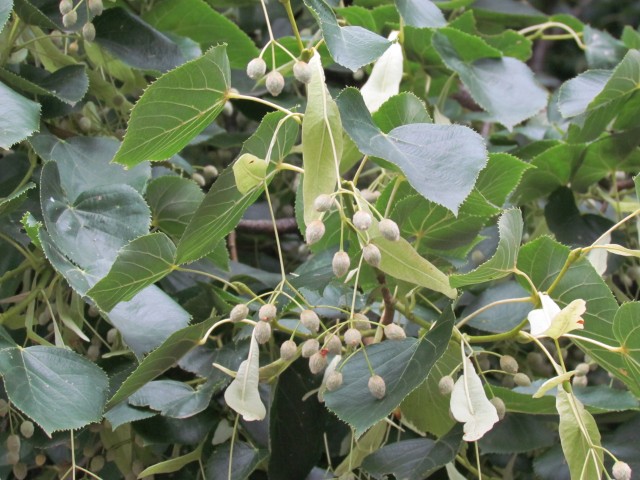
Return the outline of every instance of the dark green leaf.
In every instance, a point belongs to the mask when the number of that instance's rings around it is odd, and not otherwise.
[[[308,362],[303,358],[288,367],[279,377],[273,395],[273,401],[270,408],[269,439],[271,445],[268,472],[269,479],[278,480],[287,480],[295,478],[305,478],[320,459],[323,449],[323,428],[326,410],[315,395],[305,400],[302,399],[310,391],[319,386],[320,379],[309,374]]]
[[[169,235],[177,238],[181,237],[186,227],[192,219],[194,213],[202,201],[204,196],[202,190],[191,180],[176,176],[164,176],[153,180],[147,187],[146,198],[150,206],[152,214],[152,225],[159,228]]]
[[[340,369],[343,374],[343,384],[338,390],[325,393],[325,405],[340,418],[354,428],[356,437],[360,437],[368,429],[395,409],[406,397],[426,379],[433,366],[444,353],[448,345],[454,320],[453,311],[449,308],[427,335],[418,340],[411,338],[405,340],[387,341],[366,347],[367,359],[362,351],[350,357]],[[368,381],[370,377],[370,366],[376,374],[381,376],[386,381],[386,396],[380,400],[372,396],[368,389]]]
[[[447,23],[440,9],[429,0],[396,0],[396,6],[405,24],[413,27],[422,28],[432,28],[443,27]]]
[[[135,105],[124,140],[113,161],[131,167],[145,160],[165,160],[181,150],[195,136],[214,120],[222,110],[226,100],[225,96],[229,88],[230,76],[229,66],[225,45],[211,48],[204,56],[187,63],[165,74],[149,87]]]
[[[85,295],[97,278],[90,279],[86,271],[85,271],[70,261],[51,238],[47,231],[41,228],[38,237],[43,249],[45,255],[47,259],[58,273],[62,275],[76,292],[81,295]]]
[[[95,19],[96,35],[95,42],[129,66],[140,69],[166,72],[184,63],[185,59],[177,44],[142,20],[128,11],[121,8],[110,8]]]
[[[493,429],[486,433],[478,443],[483,454],[493,453],[504,454],[523,453],[552,446],[557,442],[557,437],[555,432],[548,427],[545,423],[530,415],[518,414],[509,414],[495,425]]]
[[[21,141],[39,129],[40,113],[40,104],[32,101],[20,95],[0,81],[0,148],[8,149],[15,144]]]
[[[217,320],[211,319],[202,323],[186,327],[174,333],[144,359],[136,369],[123,383],[107,404],[108,409],[113,407],[120,402],[124,400],[143,386],[170,368],[188,352],[197,346],[206,332]]]
[[[154,4],[152,9],[143,14],[143,19],[162,32],[169,32],[195,40],[205,49],[215,45],[226,43],[229,60],[231,68],[244,70],[248,62],[259,55],[259,51],[249,36],[240,29],[238,25],[213,9],[202,0],[163,0]]]
[[[487,166],[480,172],[476,184],[476,188],[486,200],[492,203],[497,207],[502,208],[505,204],[525,173],[531,166],[512,155],[501,153],[490,153]]]
[[[0,78],[15,87],[23,91],[37,95],[52,96],[70,105],[74,105],[83,98],[87,91],[89,86],[89,82],[85,65],[69,65],[61,68],[52,73],[47,72],[46,70],[23,64],[18,74],[0,67]]]
[[[545,14],[533,7],[528,3],[515,0],[475,0],[473,3],[474,12],[478,18],[501,25],[508,25],[517,27],[535,24],[544,22],[548,19]]]
[[[148,467],[141,472],[139,476],[142,478],[153,475],[171,473],[179,471],[185,466],[190,463],[201,460],[203,443],[201,443],[196,449],[189,453],[181,456],[175,457]]]
[[[452,286],[457,287],[476,284],[494,280],[505,277],[513,271],[516,265],[521,240],[523,231],[523,224],[521,212],[517,209],[511,209],[504,212],[498,223],[499,232],[500,238],[497,250],[493,257],[474,270],[470,272],[462,274],[455,274],[450,277],[450,282]]]
[[[405,440],[387,445],[366,457],[362,465],[363,469],[372,475],[382,477],[386,474],[392,474],[396,479],[413,480],[421,480],[428,477],[437,470],[454,460],[462,440],[462,425],[457,425],[449,433],[435,441],[430,439],[419,439]]]
[[[387,133],[394,128],[411,123],[432,123],[432,120],[422,100],[412,93],[408,92],[403,92],[393,96],[383,103],[377,111],[373,115],[373,120],[383,133]]]
[[[10,16],[13,6],[13,0],[0,0],[0,33],[3,29]]]
[[[516,327],[522,321],[533,308],[533,303],[523,302],[499,305],[477,315],[468,322],[468,325],[483,331],[495,333],[500,333],[508,331]],[[466,316],[487,305],[496,301],[517,298],[524,298],[530,294],[514,281],[507,281],[486,289],[463,310],[461,317]]]
[[[197,414],[207,408],[214,392],[215,384],[209,381],[195,389],[185,383],[172,380],[159,380],[149,382],[130,396],[128,402],[131,406],[142,407],[147,406],[152,409],[158,411],[164,416],[174,418],[187,418]]]
[[[246,480],[260,463],[268,456],[267,450],[260,450],[253,447],[246,443],[236,440],[232,449],[230,444],[226,443],[215,448],[206,465],[206,480],[217,480],[223,478],[229,480]]]
[[[19,17],[27,24],[42,27],[48,29],[58,29],[64,31],[76,31],[81,29],[84,24],[90,20],[92,16],[89,16],[89,10],[85,8],[77,8],[77,21],[73,26],[65,27],[62,22],[62,16],[59,10],[59,0],[15,0],[14,8]]]
[[[108,274],[90,289],[87,293],[103,311],[110,312],[120,301],[129,301],[143,289],[169,274],[174,268],[175,247],[172,241],[165,235],[161,233],[152,233],[135,239],[120,250]]]
[[[24,186],[7,197],[0,198],[0,217],[13,211],[21,205],[26,198],[27,193],[37,185],[29,183]]]
[[[304,0],[305,5],[309,8],[321,27],[324,39],[331,55],[337,63],[354,71],[361,67],[374,61],[382,55],[391,44],[387,39],[361,27],[354,26],[340,27],[334,13],[324,0]]]
[[[458,74],[475,101],[497,121],[509,129],[536,114],[546,106],[548,93],[535,81],[533,73],[526,64],[512,57],[492,58],[480,57],[475,44],[481,39],[468,35],[469,39],[462,37],[463,33],[448,28],[437,31],[432,38],[433,46],[449,68]],[[474,56],[469,58],[470,53]]]
[[[479,172],[485,166],[487,154],[483,139],[469,128],[457,125],[410,124],[395,128],[385,135],[374,123],[358,90],[351,88],[346,88],[337,99],[344,128],[362,153],[379,157],[391,162],[400,167],[410,184],[424,197],[442,205],[457,214],[458,208],[471,191]]]
[[[108,377],[98,366],[81,356],[65,348],[35,346],[26,348],[12,348],[0,350],[0,372],[4,379],[4,386],[9,398],[14,405],[40,425],[48,435],[58,430],[78,429],[90,423],[99,422],[106,399],[108,384]]]
[[[110,423],[112,429],[114,430],[123,425],[156,416],[159,413],[146,409],[131,407],[127,402],[122,402],[117,405],[104,414],[104,418]]]
[[[0,350],[17,347],[17,345],[13,339],[4,327],[0,326]]]

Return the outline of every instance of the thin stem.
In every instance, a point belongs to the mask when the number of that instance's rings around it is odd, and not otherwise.
[[[572,334],[570,333],[566,333],[562,336],[569,338],[590,343],[601,347],[609,351],[618,353],[626,350],[624,346],[616,347],[611,346],[590,338]]]
[[[265,195],[269,209],[269,211],[273,225],[276,244],[277,247],[278,257],[282,279],[282,283],[286,281],[286,275],[284,263],[278,231],[276,224],[275,214],[273,208],[269,191],[266,181],[263,181],[264,185]]]
[[[301,123],[300,117],[305,116],[301,113],[291,112],[291,111],[281,106],[267,100],[262,99],[262,98],[245,95],[231,91],[227,92],[227,99],[233,99],[253,101],[259,103],[266,105],[274,109],[285,113],[288,115],[293,116],[295,120],[299,123]]]
[[[569,254],[565,263],[551,285],[547,290],[547,294],[551,295],[551,293],[556,287],[564,275],[568,270],[573,263],[580,257],[581,253],[581,249],[575,249],[577,250],[572,250]]]
[[[579,33],[575,32],[572,28],[565,24],[560,22],[555,22],[551,21],[540,24],[527,27],[518,31],[521,35],[525,35],[531,32],[535,32],[534,37],[537,35],[541,35],[544,30],[551,28],[559,28],[563,30],[567,31],[571,38],[573,38],[581,50],[586,50],[586,45],[582,41]]]
[[[300,51],[304,50],[304,45],[300,35],[295,17],[292,9],[290,0],[280,0],[284,7],[287,13],[288,18],[291,25],[299,47]]]
[[[516,337],[521,331],[528,321],[527,319],[523,319],[515,328],[506,332],[497,334],[480,336],[468,336],[468,342],[472,344],[481,343],[494,342],[506,340]]]
[[[396,177],[396,178],[386,206],[384,214],[384,218],[388,217],[396,195],[399,188],[403,180],[402,176],[401,176]]]
[[[228,472],[228,480],[232,480],[232,467],[233,453],[239,420],[240,415],[237,414],[235,418],[231,440],[230,445],[229,459]]]
[[[275,39],[272,30],[269,17],[268,12],[266,5],[265,0],[261,0],[261,4],[263,11],[268,32],[270,39],[269,45],[271,46],[272,50],[272,69],[274,70],[276,69],[275,60],[275,44],[274,46]]]
[[[75,449],[74,430],[73,432],[73,428],[70,432],[71,453],[72,461],[72,479],[75,480],[76,478],[76,474],[75,470],[76,470]]]
[[[186,273],[191,273],[201,275],[224,284],[226,287],[231,288],[240,294],[242,292],[233,284],[222,278],[210,273],[203,271],[188,268],[179,266],[174,270],[180,271]]]
[[[598,243],[609,234],[610,234],[620,226],[640,214],[640,209],[638,209],[633,212],[625,217],[621,220],[615,224],[606,231],[599,237],[594,241],[592,245],[594,245]]]
[[[293,171],[297,173],[304,174],[304,169],[291,164],[285,163],[281,163],[277,164],[276,169],[279,170],[288,170]]]
[[[533,303],[535,301],[530,297],[518,297],[520,298],[515,298],[499,300],[490,303],[484,306],[473,312],[458,322],[456,325],[457,328],[461,328],[463,326],[476,316],[494,307],[511,303],[522,303],[529,302]]]
[[[352,181],[354,185],[357,184],[359,178],[368,160],[368,155],[365,155],[362,160],[358,168],[353,177]]]

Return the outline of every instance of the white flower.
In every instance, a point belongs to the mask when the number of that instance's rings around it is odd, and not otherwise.
[[[556,339],[572,330],[584,328],[584,319],[580,316],[586,312],[586,302],[582,299],[577,299],[573,301],[562,310],[549,295],[545,293],[538,293],[541,303],[542,308],[533,310],[527,316],[531,326],[531,335],[535,337],[542,337],[546,336]]]
[[[238,369],[236,377],[227,388],[224,395],[227,405],[241,415],[245,421],[252,421],[265,419],[266,413],[266,407],[262,402],[260,397],[258,388],[259,380],[259,349],[257,341],[252,334],[248,358],[241,363]]]
[[[393,96],[398,94],[403,72],[403,55],[401,45],[395,41],[377,61],[374,65],[370,76],[366,83],[361,87],[361,93],[364,101],[369,111],[374,112],[378,110],[383,103]],[[389,40],[393,41],[398,37],[399,31],[394,31],[388,36]]]

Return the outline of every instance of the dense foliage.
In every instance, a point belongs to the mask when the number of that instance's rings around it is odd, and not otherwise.
[[[640,468],[640,257],[639,242],[640,186],[634,182],[640,163],[640,32],[627,24],[640,16],[636,2],[539,2],[538,7],[510,0],[355,0],[349,3],[326,0],[86,0],[0,0],[0,411],[0,478],[200,478],[204,479],[451,478],[627,479]]]

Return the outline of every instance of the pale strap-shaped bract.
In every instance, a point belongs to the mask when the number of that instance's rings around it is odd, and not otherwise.
[[[241,363],[238,369],[236,377],[227,388],[224,395],[225,400],[228,406],[242,416],[245,421],[263,420],[266,415],[266,408],[260,397],[258,388],[259,380],[259,345],[252,334],[248,358]]]
[[[364,101],[369,111],[373,113],[379,109],[381,105],[391,97],[398,94],[403,72],[403,55],[401,46],[398,42],[394,42],[387,50],[375,63],[370,76],[361,89],[361,93]],[[393,41],[398,37],[399,31],[392,31],[388,38],[389,40]]]
[[[582,299],[577,299],[573,301],[562,310],[548,294],[538,292],[542,308],[533,310],[527,316],[531,326],[531,335],[535,337],[550,337],[556,339],[573,330],[584,328],[584,319],[580,316],[586,312],[586,302]]]
[[[469,442],[479,440],[486,433],[492,429],[494,424],[499,421],[499,419],[496,408],[488,399],[484,390],[481,379],[476,372],[470,360],[465,357],[464,362],[463,374],[455,382],[451,397],[450,406],[452,414],[457,421],[464,423],[463,429],[464,431],[463,439]]]

